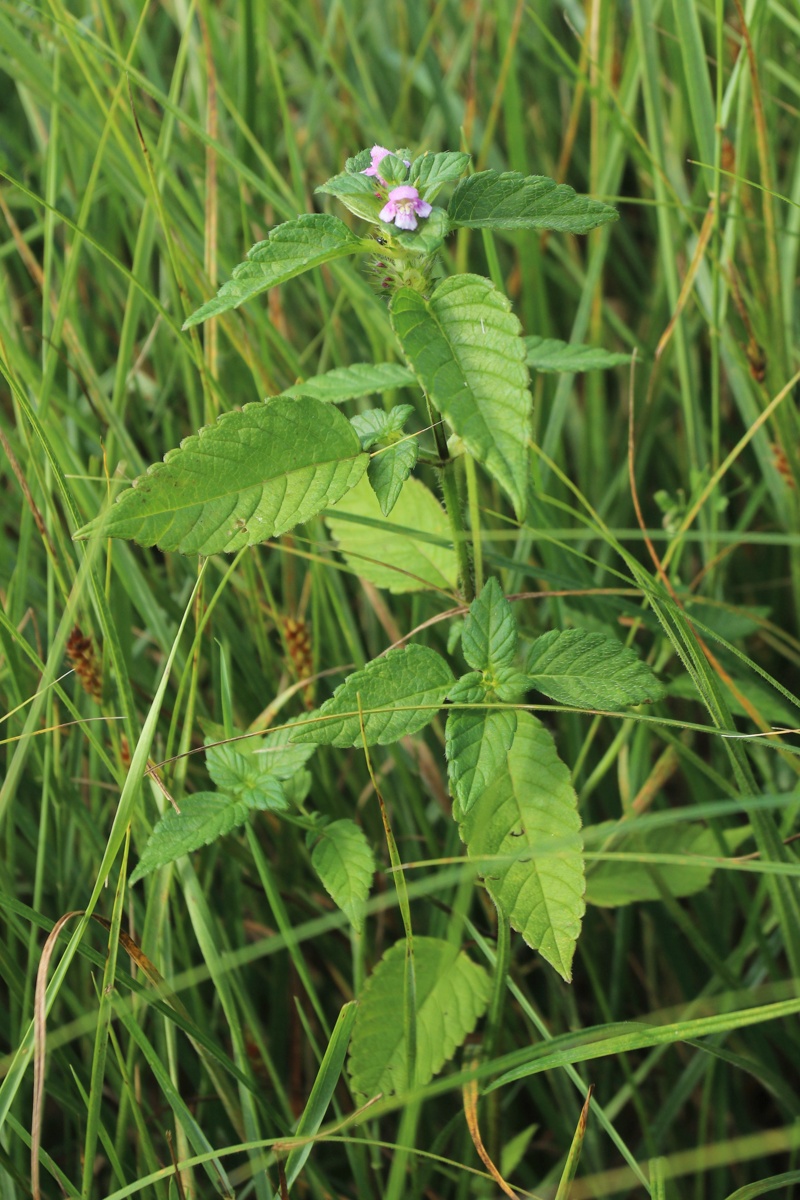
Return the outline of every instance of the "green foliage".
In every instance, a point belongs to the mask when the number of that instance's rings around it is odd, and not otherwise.
[[[572,961],[584,911],[584,870],[577,801],[568,770],[559,757],[551,735],[537,719],[524,711],[517,715],[516,729],[508,753],[467,807],[459,799],[453,809],[470,858],[479,863],[486,887],[500,910],[529,945],[535,949],[568,981],[572,978]]]
[[[412,162],[407,181],[417,187],[423,200],[432,203],[443,187],[460,179],[469,164],[470,154],[448,151],[440,153],[422,155]]]
[[[487,279],[466,273],[443,281],[428,300],[408,287],[396,292],[390,306],[392,323],[411,367],[435,407],[441,412],[467,447],[507,492],[520,519],[525,515],[529,466],[529,439],[532,402],[519,321],[512,313],[510,303]]]
[[[260,242],[251,248],[245,261],[233,270],[231,279],[222,286],[215,297],[201,306],[184,323],[183,328],[187,329],[239,306],[246,301],[277,285],[295,277],[310,269],[352,254],[370,249],[370,245],[352,233],[344,223],[336,217],[319,214],[306,214],[276,227],[265,241]]]
[[[530,647],[524,667],[529,677],[529,686],[562,703],[587,708],[613,709],[625,705],[656,702],[665,696],[666,690],[647,665],[640,660],[634,651],[607,635],[580,629],[553,630],[536,639]]]
[[[84,538],[100,532],[108,536],[134,539],[143,545],[201,555],[232,551],[287,531],[333,503],[359,481],[368,461],[349,422],[334,408],[309,398],[287,399],[280,397],[223,415],[218,422],[186,440],[119,497],[110,510],[85,526],[77,536]]]
[[[347,678],[307,725],[299,726],[292,734],[292,742],[308,742],[345,747],[362,745],[360,706],[367,745],[387,745],[420,730],[431,721],[444,701],[454,677],[445,660],[433,650],[415,644],[390,651]]]
[[[257,787],[241,786],[230,794],[198,792],[181,800],[180,810],[168,809],[153,829],[137,866],[130,878],[131,885],[156,869],[216,840],[244,823],[252,811],[263,810],[278,812],[288,809],[288,802],[280,782],[272,776],[264,775]]]
[[[309,378],[283,391],[284,396],[307,396],[324,402],[337,404],[350,400],[407,386],[414,382],[413,374],[405,367],[395,363],[357,363],[346,367],[333,369],[323,374]]]
[[[457,571],[455,555],[450,546],[451,536],[446,514],[436,498],[420,480],[410,478],[403,487],[390,515],[384,518],[377,498],[366,480],[362,480],[344,499],[326,513],[326,522],[341,551],[354,571],[365,579],[396,594],[435,588],[452,592],[455,588]]]
[[[517,627],[511,606],[504,596],[497,580],[493,576],[486,583],[479,597],[471,604],[469,614],[464,623],[461,640],[461,647],[467,661],[474,670],[493,675],[501,668],[506,667],[512,662],[516,653],[517,639]]]
[[[608,840],[610,852],[630,856],[627,861],[593,861],[587,876],[586,902],[603,907],[612,907],[661,898],[662,890],[675,897],[683,897],[695,894],[707,887],[714,873],[713,866],[693,864],[692,856],[712,857],[719,854],[719,845],[711,830],[697,823],[681,823],[672,827],[652,829],[642,832],[619,833],[616,822],[608,822],[592,827],[593,848],[604,849],[603,832],[616,831]],[[685,856],[685,863],[647,862],[648,855]],[[637,861],[637,855],[642,855],[642,861]]]
[[[309,833],[312,864],[326,890],[336,904],[347,916],[354,928],[359,932],[363,932],[366,902],[372,885],[375,866],[372,850],[361,828],[349,819],[340,819],[316,828]]]
[[[455,227],[499,229],[545,229],[582,235],[619,217],[615,208],[584,196],[577,195],[571,187],[541,176],[524,176],[520,173],[486,170],[463,179],[457,186],[448,207],[448,216]]]
[[[618,353],[587,345],[568,343],[555,338],[546,338],[539,336],[526,336],[524,340],[527,352],[527,363],[530,368],[538,372],[580,372],[611,368],[620,365],[629,365],[632,357],[628,354]]]
[[[416,1087],[424,1086],[452,1056],[472,1031],[489,1003],[490,983],[487,973],[450,942],[430,937],[415,937],[413,944],[416,1014]],[[407,1090],[408,1052],[404,1018],[404,983],[406,968],[406,942],[401,940],[388,950],[369,978],[362,992],[351,1044],[349,1067],[353,1089],[364,1097]]]
[[[375,197],[375,180],[363,175],[345,172],[330,179],[324,184],[317,187],[315,192],[334,196],[358,217],[377,225],[381,224],[378,215],[385,201]]]
[[[378,499],[382,514],[388,516],[400,495],[403,485],[417,461],[418,455],[418,444],[415,438],[402,438],[402,426],[413,411],[412,405],[397,405],[388,413],[381,409],[369,410],[352,418],[351,423],[358,434],[363,450],[369,450],[380,442],[386,443],[384,448],[371,456],[367,472],[368,479]]]
[[[488,705],[478,710],[454,710],[449,713],[446,725],[446,752],[448,768],[448,777],[451,793],[463,812],[468,812],[475,802],[487,789],[503,768],[517,729],[517,713]]]

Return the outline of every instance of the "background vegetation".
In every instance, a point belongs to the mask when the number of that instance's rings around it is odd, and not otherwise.
[[[485,479],[481,484],[484,565],[512,592],[535,593],[515,609],[525,631],[596,622],[640,629],[636,643],[671,686],[668,702],[621,721],[562,711],[545,717],[573,771],[585,826],[635,811],[706,822],[720,854],[742,856],[692,897],[676,901],[655,875],[651,902],[588,910],[569,987],[515,936],[503,1028],[494,1055],[593,1026],[610,1039],[618,1021],[676,1022],[729,1013],[711,1037],[628,1051],[623,1040],[590,1063],[570,1052],[480,1104],[485,1139],[520,1193],[550,1194],[561,1176],[589,1082],[596,1090],[574,1195],[757,1196],[781,1172],[785,1196],[798,1178],[800,1047],[796,1019],[746,1022],[741,1010],[793,998],[800,957],[794,848],[773,864],[752,853],[748,812],[757,800],[789,839],[797,803],[796,736],[735,742],[716,735],[686,668],[723,692],[743,735],[798,725],[800,558],[796,284],[800,225],[800,8],[795,0],[617,0],[379,4],[357,0],[248,0],[25,4],[0,2],[0,432],[0,704],[4,708],[0,802],[0,1197],[29,1194],[31,1118],[30,1025],[41,943],[57,919],[90,903],[113,931],[92,923],[54,980],[42,1142],[45,1195],[212,1195],[219,1182],[213,1164],[174,1175],[170,1163],[214,1150],[239,1196],[270,1197],[278,1183],[270,1140],[288,1138],[305,1106],[337,1014],[367,970],[402,934],[377,805],[363,753],[321,750],[314,759],[313,805],[331,816],[358,816],[381,860],[363,944],[318,885],[302,837],[267,817],[158,876],[158,887],[120,888],[126,856],[108,853],[115,815],[142,727],[156,729],[152,754],[173,797],[208,786],[200,748],[205,732],[281,720],[328,696],[347,664],[361,664],[453,602],[438,593],[395,597],[358,578],[338,557],[321,518],[274,544],[212,561],[180,633],[198,562],[118,543],[73,544],[70,535],[105,503],[115,478],[129,479],[214,416],[334,366],[397,357],[383,299],[350,264],[313,273],[190,336],[179,325],[273,224],[314,207],[313,188],[371,143],[470,150],[476,165],[550,175],[619,206],[621,220],[582,239],[516,234],[488,241],[463,229],[449,247],[453,267],[489,273],[495,261],[527,333],[637,352],[636,371],[535,376],[536,505],[521,530]],[[343,1124],[314,1149],[295,1191],[318,1196],[457,1196],[494,1194],[466,1128],[456,1065],[406,1109],[346,1121],[354,1106],[342,1080],[326,1118]],[[410,885],[415,931],[467,942],[476,962],[492,963],[494,915],[461,859],[449,810],[440,725],[419,739],[372,754]],[[683,662],[648,610],[619,544],[678,597],[710,653]],[[141,849],[166,800],[153,780],[131,777],[131,852]],[[117,947],[119,922],[171,986],[169,997]],[[443,649],[445,624],[424,635]]]

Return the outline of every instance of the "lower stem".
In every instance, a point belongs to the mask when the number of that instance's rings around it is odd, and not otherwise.
[[[457,462],[450,455],[441,421],[434,412],[430,400],[427,400],[429,414],[440,462],[440,473],[444,502],[449,521],[458,567],[458,576],[465,601],[469,605],[475,597],[475,585],[472,565],[456,475]]]

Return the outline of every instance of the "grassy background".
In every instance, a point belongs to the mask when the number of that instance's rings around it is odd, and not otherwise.
[[[255,1142],[223,1159],[239,1196],[270,1197],[278,1180],[263,1147],[290,1134],[305,1104],[338,1010],[382,952],[402,934],[390,877],[379,873],[365,942],[354,945],[319,885],[293,828],[263,819],[127,895],[118,884],[128,825],[139,849],[166,800],[143,774],[148,744],[173,795],[208,786],[200,755],[204,720],[245,726],[302,711],[299,676],[364,661],[449,604],[445,597],[387,598],[344,570],[319,520],[276,544],[210,562],[196,599],[197,563],[120,543],[73,545],[71,536],[119,486],[217,414],[337,365],[397,357],[383,300],[350,265],[313,273],[190,336],[179,325],[273,224],[314,207],[313,188],[371,143],[469,149],[476,165],[552,175],[619,205],[622,220],[583,239],[518,234],[489,241],[463,230],[449,247],[450,269],[499,270],[527,332],[637,352],[637,371],[535,379],[536,495],[528,526],[518,530],[489,484],[481,483],[483,557],[509,591],[563,593],[516,606],[524,631],[645,621],[637,643],[675,691],[658,712],[674,724],[564,714],[547,718],[574,773],[585,825],[651,807],[668,813],[731,800],[709,823],[726,851],[762,853],[691,899],[588,911],[570,988],[516,938],[499,1054],[560,1034],[668,1010],[662,1021],[731,1012],[715,1036],[553,1068],[508,1086],[480,1111],[485,1134],[518,1189],[547,1195],[559,1180],[589,1081],[597,1086],[574,1197],[628,1193],[718,1198],[797,1165],[800,1058],[796,1019],[744,1026],[739,1009],[791,996],[800,958],[792,847],[787,876],[758,872],[792,830],[799,760],[772,739],[738,744],[713,734],[733,716],[742,732],[798,723],[798,708],[760,676],[763,671],[797,692],[800,444],[792,376],[797,367],[799,6],[794,2],[613,0],[380,5],[354,0],[75,3],[44,6],[0,2],[0,431],[0,703],[4,711],[0,798],[0,1188],[3,1200],[29,1194],[30,1024],[40,943],[59,916],[87,906],[132,934],[186,1006],[179,1016],[93,923],[57,970],[48,1027],[45,1194],[97,1195],[113,1195],[180,1158]],[[493,1193],[465,1129],[457,1078],[447,1076],[404,1111],[349,1124],[313,1152],[299,1189],[321,1196],[456,1196]],[[409,873],[416,931],[470,942],[476,960],[492,961],[492,915],[469,875],[439,859],[460,854],[448,807],[440,726],[420,741],[375,753],[402,858],[431,864]],[[358,815],[388,865],[366,765],[357,753],[323,752],[314,758],[314,806],[331,816]],[[635,399],[634,469],[643,518],[670,582],[713,654],[705,659],[646,547],[633,505],[627,453],[629,399]],[[99,703],[69,671],[65,645],[75,624],[97,640]],[[768,796],[759,843],[748,840],[741,797]],[[286,619],[308,621],[312,660],[291,658]],[[181,1181],[199,1197],[214,1193],[214,1169],[194,1168]],[[139,1189],[149,1197],[180,1194],[167,1172]],[[667,618],[667,632],[639,602],[645,581]],[[318,701],[342,678],[337,673],[317,683]],[[445,625],[424,636],[443,649]],[[336,1111],[353,1111],[342,1083]],[[709,698],[700,704],[686,664]]]

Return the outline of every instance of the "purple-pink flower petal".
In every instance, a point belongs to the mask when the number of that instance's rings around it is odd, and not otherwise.
[[[417,189],[411,185],[400,185],[389,192],[388,201],[379,214],[379,218],[387,223],[393,221],[399,229],[412,230],[418,228],[417,216],[428,217],[432,211],[432,207],[429,203],[422,200]]]

